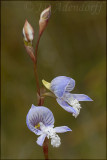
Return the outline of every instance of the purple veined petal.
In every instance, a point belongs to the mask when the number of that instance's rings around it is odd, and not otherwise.
[[[56,133],[62,133],[70,131],[72,131],[69,127],[65,126],[61,126],[59,127],[55,127],[54,129]]]
[[[75,86],[75,80],[72,79],[72,78],[64,76],[59,76],[55,78],[51,81],[51,91],[57,96],[55,97],[61,98],[66,90],[67,91],[69,92],[73,90]]]
[[[73,98],[78,100],[79,101],[93,101],[91,98],[84,94],[70,94],[74,97]]]
[[[68,92],[72,91],[74,89],[75,85],[75,80],[71,78],[70,79],[70,80],[67,86],[66,87],[65,91]]]
[[[46,136],[46,134],[44,134],[40,135],[37,139],[37,141],[36,141],[38,145],[42,146]]]
[[[47,108],[43,106],[38,106],[40,107],[32,105],[31,108],[28,113],[26,118],[26,122],[29,129],[37,135],[40,135],[41,134],[41,130],[34,127],[37,125],[38,125],[39,122],[41,122],[46,126],[50,125],[54,125],[54,120],[53,113]]]
[[[76,114],[76,110],[74,108],[67,104],[67,102],[66,102],[61,99],[58,98],[56,99],[58,103],[62,108],[68,112]]]

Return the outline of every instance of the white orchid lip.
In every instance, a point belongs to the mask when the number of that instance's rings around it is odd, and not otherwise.
[[[68,93],[64,94],[64,95],[62,99],[72,106],[72,107],[75,111],[73,114],[73,115],[75,118],[79,115],[80,111],[81,107],[82,108],[78,100],[74,98],[73,98],[72,94]]]
[[[38,123],[40,124],[40,128],[42,132],[41,134],[46,134],[46,135],[48,139],[51,138],[51,145],[54,147],[59,147],[61,143],[60,137],[57,135],[53,127],[51,126],[46,127],[42,122]]]
[[[73,113],[73,115],[75,118],[79,115],[81,107],[81,105],[80,105],[78,100],[76,99],[72,99],[74,100],[70,100],[70,102],[69,102],[71,106],[75,109],[76,113],[77,114]]]

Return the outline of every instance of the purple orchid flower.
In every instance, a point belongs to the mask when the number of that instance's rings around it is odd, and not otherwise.
[[[42,80],[42,82],[46,88],[50,90],[56,97],[56,100],[61,107],[67,111],[72,113],[75,118],[79,115],[81,107],[79,103],[79,101],[92,101],[92,99],[86,95],[84,94],[75,94],[69,93],[74,89],[75,85],[75,80],[69,77],[63,76],[59,76],[55,78],[50,82],[52,83],[49,83],[44,80]]]
[[[48,139],[51,138],[51,145],[53,145],[53,147],[59,147],[61,143],[60,137],[55,133],[63,133],[68,131],[72,131],[71,129],[66,126],[62,126],[53,128],[54,126],[54,117],[52,112],[47,108],[43,106],[35,106],[32,104],[31,108],[28,113],[26,118],[26,122],[29,129],[37,135],[39,135],[39,136],[36,142],[37,142],[38,145],[42,146],[45,139],[47,137]]]

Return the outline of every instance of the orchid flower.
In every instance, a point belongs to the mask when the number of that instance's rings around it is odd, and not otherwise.
[[[39,135],[39,136],[36,141],[38,145],[43,146],[43,143],[46,137],[49,139],[50,137],[51,139],[51,145],[54,147],[59,147],[61,143],[60,137],[55,133],[63,133],[68,131],[72,131],[71,129],[66,126],[62,126],[53,128],[54,126],[54,117],[52,112],[47,108],[43,106],[34,106],[33,103],[27,115],[26,120],[27,125],[29,129],[37,135]]]
[[[92,99],[86,95],[84,94],[73,94],[69,92],[72,91],[74,89],[75,85],[75,80],[69,77],[63,76],[59,76],[55,78],[51,81],[51,83],[46,82],[48,81],[42,80],[42,82],[46,88],[50,90],[56,97],[56,100],[61,107],[67,111],[71,113],[72,113],[75,118],[79,115],[81,107],[79,103],[79,101],[92,101]]]

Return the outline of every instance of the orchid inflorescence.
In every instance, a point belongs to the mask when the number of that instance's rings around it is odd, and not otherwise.
[[[37,135],[39,136],[36,141],[39,146],[43,146],[43,148],[45,159],[48,159],[48,146],[47,141],[50,137],[51,141],[51,145],[54,147],[59,147],[61,143],[61,140],[57,133],[62,133],[70,131],[72,131],[69,127],[65,126],[55,127],[54,129],[54,117],[52,112],[47,108],[43,106],[45,97],[48,96],[54,97],[59,105],[65,110],[68,112],[72,113],[72,114],[75,118],[79,115],[81,107],[79,101],[92,101],[92,99],[86,95],[84,94],[77,94],[69,93],[74,89],[75,85],[75,80],[69,77],[63,76],[59,76],[53,79],[50,83],[44,80],[42,80],[43,85],[45,86],[44,91],[39,85],[39,80],[37,72],[37,55],[38,47],[41,35],[42,35],[47,25],[50,18],[51,12],[51,5],[47,8],[41,13],[39,23],[39,34],[38,39],[36,44],[35,53],[32,42],[34,38],[34,29],[26,19],[23,29],[24,43],[26,50],[34,64],[34,69],[36,81],[37,91],[37,98],[38,102],[37,106],[32,105],[27,115],[26,119],[27,127],[33,132]],[[48,93],[46,90],[47,88],[49,91]]]

